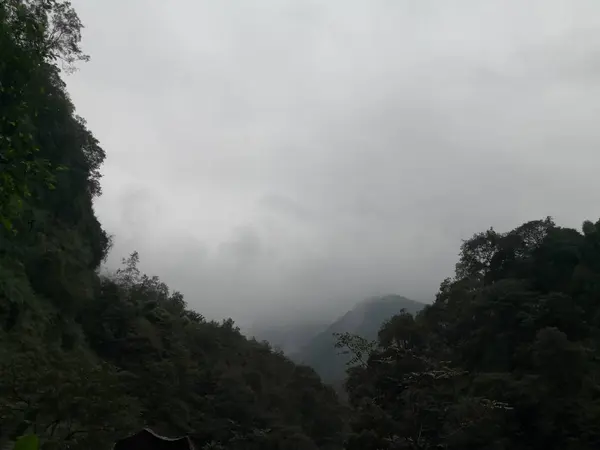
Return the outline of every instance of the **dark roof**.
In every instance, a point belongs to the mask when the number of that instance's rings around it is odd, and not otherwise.
[[[133,435],[117,441],[114,447],[114,450],[194,450],[194,446],[188,436],[173,438],[169,438],[158,434],[147,428],[146,428]]]

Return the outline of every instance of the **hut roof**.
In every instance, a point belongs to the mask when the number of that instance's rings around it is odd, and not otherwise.
[[[160,435],[148,428],[144,428],[144,429],[135,434],[122,439],[116,442],[113,450],[195,450],[194,446],[190,438],[186,436],[171,438]]]

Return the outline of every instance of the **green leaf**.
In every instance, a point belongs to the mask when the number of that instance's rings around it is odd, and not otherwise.
[[[7,230],[10,231],[12,230],[12,224],[8,218],[4,217],[0,217],[0,221]]]
[[[27,435],[21,437],[16,441],[15,445],[14,450],[39,450],[39,438],[35,435]]]

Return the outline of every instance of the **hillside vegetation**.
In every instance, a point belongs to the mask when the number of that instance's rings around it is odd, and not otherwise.
[[[167,435],[190,433],[200,448],[289,449],[341,448],[343,417],[333,390],[323,384],[311,368],[296,365],[264,344],[244,338],[230,319],[220,323],[205,321],[201,314],[188,310],[180,293],[170,291],[159,279],[138,273],[138,256],[134,253],[114,277],[98,277],[97,269],[110,248],[110,240],[93,213],[92,200],[100,194],[100,167],[106,155],[82,119],[78,117],[66,91],[61,71],[87,59],[79,47],[81,24],[68,2],[53,0],[3,0],[0,7],[0,449],[23,433],[37,433],[45,449],[110,449],[116,439],[148,426]]]
[[[355,368],[350,369],[346,386],[353,409],[352,432],[347,444],[348,450],[403,449],[592,449],[600,444],[600,302],[600,222],[584,222],[582,231],[557,227],[550,218],[526,223],[510,232],[502,234],[491,229],[475,236],[463,244],[455,278],[443,281],[435,302],[416,316],[405,314],[395,316],[379,331],[379,347],[373,350],[365,347],[360,339],[349,337],[343,343],[354,355]]]
[[[371,298],[361,302],[333,323],[323,331],[319,333],[297,352],[289,356],[294,360],[313,367],[316,371],[326,382],[337,384],[345,378],[346,367],[350,360],[350,356],[342,352],[335,346],[338,334],[348,333],[358,335],[369,341],[376,339],[379,330],[385,321],[404,310],[409,313],[415,313],[423,308],[424,304],[414,301],[398,295],[388,295],[380,297]]]
[[[159,278],[140,274],[138,253],[133,253],[113,276],[99,276],[98,269],[110,249],[110,239],[95,216],[91,202],[100,192],[100,170],[105,154],[68,97],[62,75],[87,59],[79,47],[81,24],[69,3],[61,0],[1,0],[0,5],[0,448],[5,449],[23,434],[37,434],[43,449],[109,450],[116,439],[147,427],[166,435],[188,434],[199,449],[334,450],[580,450],[600,447],[600,221],[583,223],[582,231],[558,226],[550,218],[528,222],[505,234],[489,229],[463,242],[454,278],[443,281],[433,304],[396,314],[403,299],[393,298],[380,316],[395,314],[383,323],[374,346],[367,335],[377,325],[357,326],[352,313],[346,318],[357,332],[367,336],[340,333],[336,345],[349,353],[345,386],[350,407],[341,407],[333,388],[324,384],[312,368],[294,363],[265,344],[243,337],[230,319],[217,324],[188,309],[181,294],[171,291]],[[363,303],[360,309],[388,302]]]

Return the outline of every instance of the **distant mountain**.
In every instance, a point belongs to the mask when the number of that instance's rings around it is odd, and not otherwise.
[[[370,340],[376,339],[379,329],[384,322],[404,309],[408,312],[415,314],[423,308],[425,304],[397,295],[389,295],[367,299],[361,302],[313,338],[297,352],[290,354],[290,358],[297,362],[313,367],[325,382],[337,383],[345,377],[345,371],[348,355],[339,355],[339,350],[334,347],[335,341],[332,333],[341,333],[348,332],[359,335]]]
[[[268,341],[275,349],[280,349],[285,353],[289,355],[297,352],[302,348],[314,337],[328,326],[330,322],[306,319],[295,322],[279,323],[281,322],[267,324],[261,323],[254,324],[245,334],[248,336],[253,337],[260,341]]]

